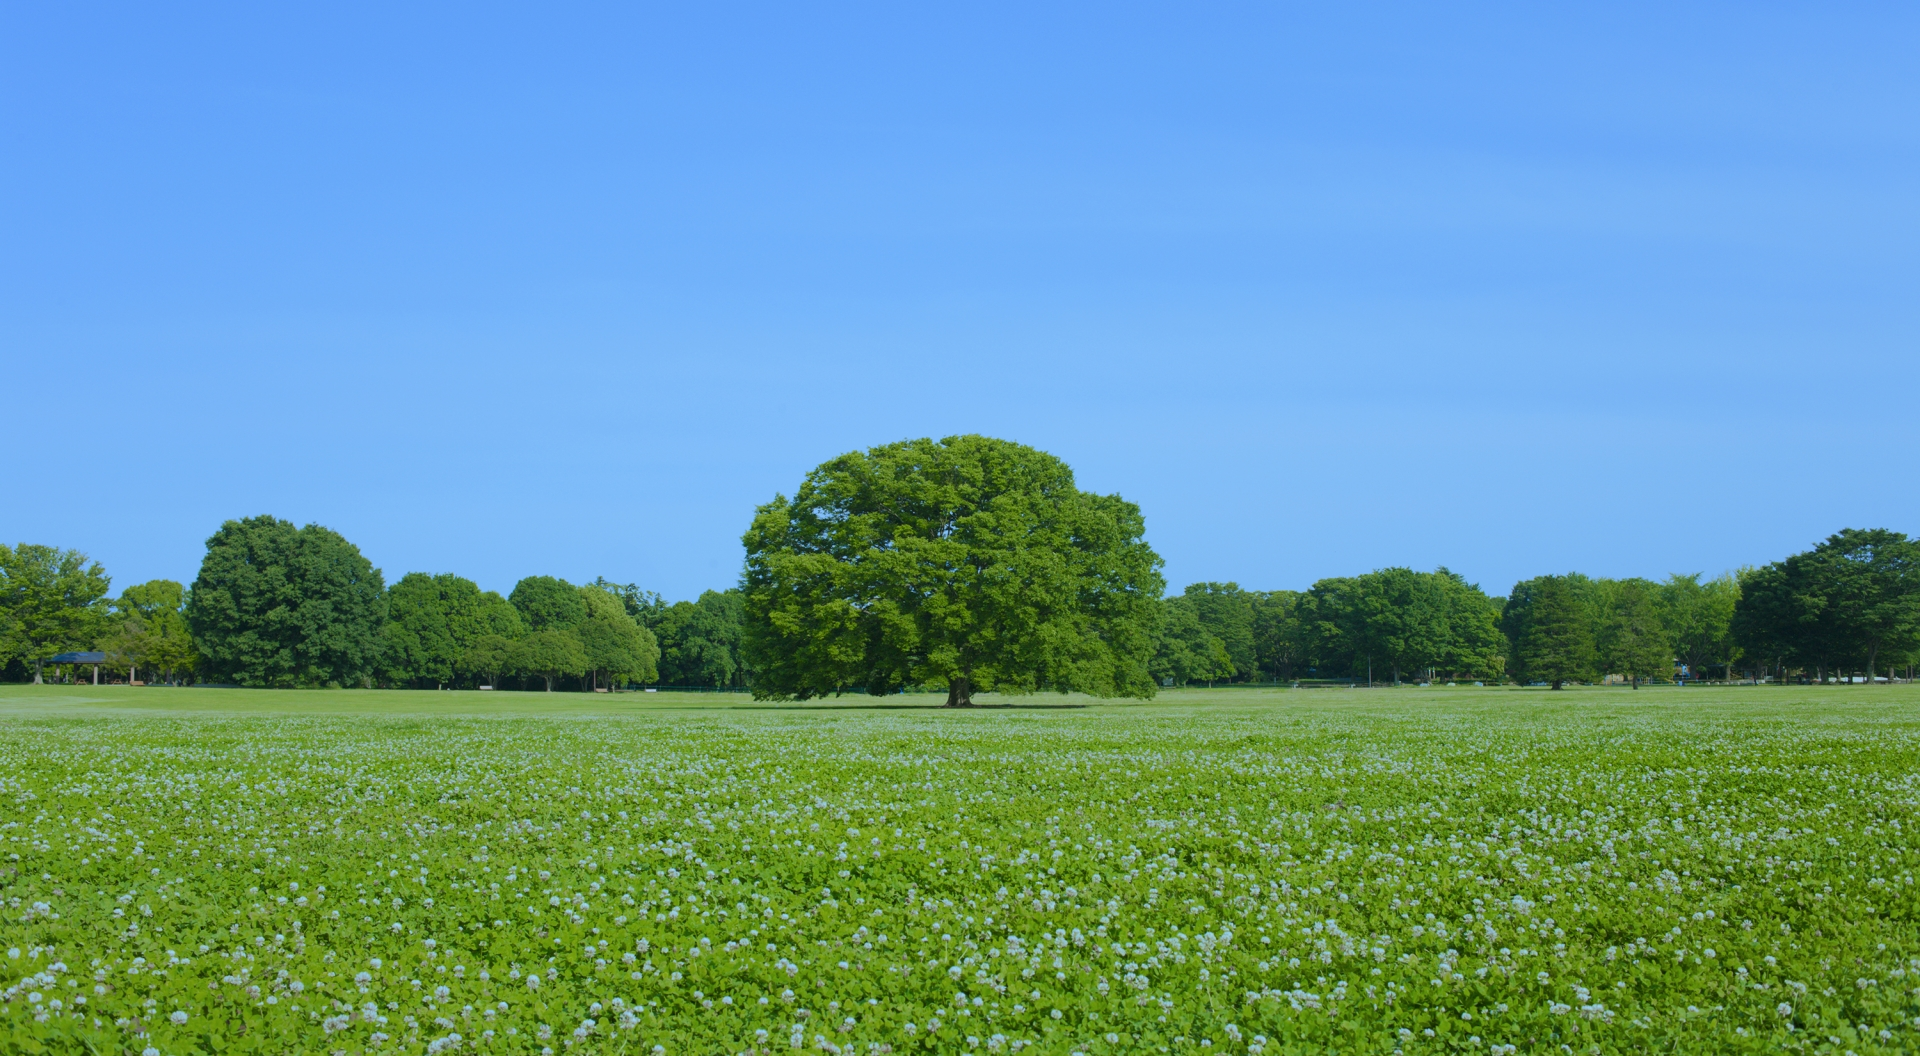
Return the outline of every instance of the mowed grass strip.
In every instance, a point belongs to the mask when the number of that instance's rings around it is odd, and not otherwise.
[[[28,1052],[836,1052],[1367,1052],[1912,1051],[1920,1034],[1915,825],[1920,787],[1920,695],[1904,687],[1524,690],[1191,690],[1128,706],[1041,695],[960,713],[919,695],[777,707],[720,695],[335,692],[20,686],[0,688],[0,945],[5,947],[0,1049]]]

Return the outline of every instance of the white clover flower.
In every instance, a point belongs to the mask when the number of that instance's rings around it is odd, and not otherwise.
[[[188,1014],[183,1011],[176,1010],[170,1014],[169,1018],[171,1022],[177,1026],[186,1024],[189,1018]]]

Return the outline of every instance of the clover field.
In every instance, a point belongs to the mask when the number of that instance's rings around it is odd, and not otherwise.
[[[1321,1053],[1910,1052],[1920,1048],[1920,842],[1920,695],[1905,687],[1177,692],[1149,704],[975,709],[743,707],[744,698],[245,691],[0,686],[0,1051],[30,1053],[1047,1053]]]

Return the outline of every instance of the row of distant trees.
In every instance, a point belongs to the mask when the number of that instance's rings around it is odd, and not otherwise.
[[[1663,580],[1591,578],[1577,573],[1536,577],[1516,584],[1506,599],[1492,597],[1445,568],[1429,574],[1400,568],[1320,581],[1307,591],[1247,591],[1232,583],[1198,583],[1168,600],[1151,672],[1162,685],[1311,678],[1397,682],[1407,677],[1564,684],[1616,677],[1631,682],[1672,678],[1682,668],[1693,677],[1873,677],[1920,664],[1920,544],[1895,530],[1847,530],[1782,561],[1713,578],[1677,573]]]
[[[754,684],[746,597],[737,588],[671,604],[635,585],[529,576],[504,597],[453,574],[408,573],[391,586],[353,544],[325,527],[259,517],[225,523],[213,537],[192,588],[157,579],[112,596],[106,571],[75,551],[28,544],[0,548],[0,659],[12,679],[36,678],[45,659],[69,650],[99,649],[115,667],[150,679],[270,686],[517,687],[587,689],[636,684],[739,688]],[[1145,672],[1159,686],[1312,679],[1396,682],[1411,678],[1568,684],[1614,676],[1634,682],[1672,677],[1679,666],[1698,676],[1772,675],[1815,679],[1909,668],[1920,661],[1920,544],[1896,531],[1850,529],[1785,560],[1712,579],[1675,574],[1660,582],[1553,574],[1523,581],[1499,599],[1445,568],[1429,573],[1397,567],[1317,582],[1306,591],[1247,591],[1232,583],[1198,583],[1161,602],[1151,616]],[[788,660],[762,642],[760,662],[778,666]]]
[[[746,673],[740,662],[740,593],[707,591],[697,601],[670,603],[633,585],[573,584],[552,576],[527,576],[505,597],[458,575],[410,573],[391,586],[351,542],[325,527],[259,517],[225,523],[212,538],[192,589],[167,579],[143,583],[113,598],[105,569],[75,551],[28,544],[0,548],[0,659],[13,679],[40,678],[45,660],[68,651],[98,650],[115,670],[150,680],[211,682],[259,686],[396,686],[430,688],[483,685],[583,689],[655,683],[722,688],[744,686]]]

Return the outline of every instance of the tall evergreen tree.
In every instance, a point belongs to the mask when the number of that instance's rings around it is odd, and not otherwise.
[[[1557,691],[1568,681],[1582,681],[1594,678],[1595,654],[1593,611],[1587,596],[1590,583],[1584,576],[1541,576],[1516,585],[1503,615],[1503,628],[1510,642],[1509,667],[1521,681],[1544,681]]]

